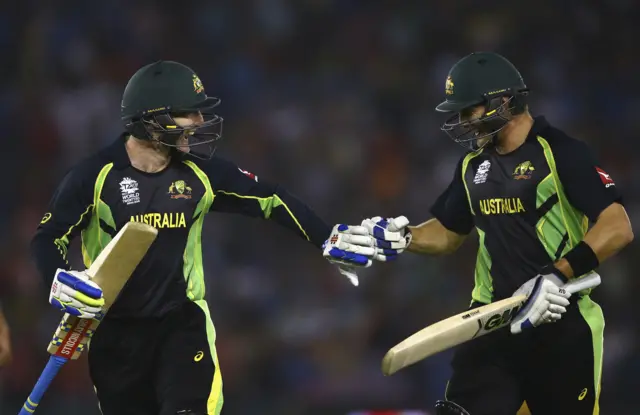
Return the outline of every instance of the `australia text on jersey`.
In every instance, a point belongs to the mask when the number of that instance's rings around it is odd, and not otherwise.
[[[479,201],[480,212],[485,215],[508,214],[516,214],[526,211],[520,198],[516,197],[512,197],[510,198],[497,198],[483,199]]]
[[[185,214],[181,212],[170,212],[168,213],[150,213],[135,215],[131,216],[130,221],[144,223],[152,226],[158,229],[167,228],[187,228]]]

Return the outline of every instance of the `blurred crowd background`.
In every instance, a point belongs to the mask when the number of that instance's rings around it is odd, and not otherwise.
[[[492,50],[507,56],[520,70],[531,91],[531,110],[589,143],[623,192],[635,232],[640,233],[640,165],[637,161],[640,101],[640,57],[637,46],[640,6],[636,0],[519,2],[515,1],[232,0],[222,1],[55,0],[0,0],[0,124],[2,128],[0,223],[0,297],[13,332],[14,361],[0,372],[0,414],[16,414],[47,360],[46,347],[61,315],[47,304],[47,292],[28,255],[28,244],[56,185],[66,170],[83,157],[114,140],[121,131],[119,115],[120,98],[128,78],[142,65],[161,59],[176,60],[191,66],[200,76],[208,94],[222,98],[219,113],[226,119],[218,153],[261,177],[280,183],[309,204],[330,223],[358,223],[365,217],[407,215],[414,224],[429,219],[429,206],[450,181],[455,163],[464,151],[438,129],[443,119],[433,109],[443,97],[445,75],[454,62],[471,51]],[[386,379],[380,372],[381,359],[388,348],[417,329],[465,309],[470,299],[477,242],[475,235],[452,257],[432,258],[406,254],[395,264],[379,264],[361,273],[361,287],[353,288],[313,247],[271,223],[235,216],[211,215],[203,237],[208,296],[218,335],[218,347],[225,386],[225,414],[333,415],[374,408],[421,409],[430,414],[435,400],[441,398],[450,372],[448,351]],[[638,304],[640,257],[636,242],[600,268],[604,283],[592,296],[603,307],[606,319],[602,414],[636,415],[640,367]],[[65,366],[42,402],[40,412],[47,415],[99,414],[84,359]],[[73,264],[81,265],[75,244]]]

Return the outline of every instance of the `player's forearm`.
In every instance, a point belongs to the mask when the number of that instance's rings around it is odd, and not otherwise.
[[[37,269],[48,288],[51,284],[58,268],[65,269],[69,267],[65,257],[65,253],[61,252],[61,247],[56,242],[55,238],[40,230],[39,230],[31,241],[31,253]]]
[[[600,262],[604,261],[616,254],[632,241],[634,237],[632,228],[627,215],[623,207],[618,204],[614,204],[609,212],[605,213],[585,236],[584,240],[594,251]]]
[[[331,232],[331,227],[322,219],[307,205],[278,185],[275,192],[275,204],[279,205],[271,212],[270,219],[282,226],[292,230],[311,242],[317,247],[320,248]]]
[[[11,361],[11,353],[10,330],[8,324],[5,318],[2,310],[0,308],[0,367],[1,367],[7,364]]]
[[[632,241],[634,237],[632,228],[625,210],[622,205],[615,203],[603,211],[593,227],[588,231],[583,240],[591,249],[597,258],[598,262],[601,263],[616,254]],[[574,277],[576,273],[568,260],[563,258],[555,264],[559,270],[568,277]]]
[[[449,254],[456,251],[463,242],[466,237],[465,235],[460,235],[447,229],[436,219],[431,219],[415,227],[409,227],[412,234],[412,238],[411,243],[407,249],[411,252],[423,254],[436,255],[440,255]]]
[[[4,315],[2,308],[0,308],[0,337],[8,337],[9,335],[9,327]]]
[[[296,233],[320,248],[331,232],[331,228],[306,204],[279,185],[266,182],[255,183],[251,189],[243,194],[223,190],[219,190],[213,208],[220,211],[239,213],[253,217],[261,217],[269,220]]]
[[[213,178],[216,191],[216,197],[210,210],[214,211],[236,213],[252,217],[259,217],[273,221],[282,226],[293,231],[320,248],[331,232],[331,228],[304,203],[278,184],[263,180],[258,180],[257,176],[242,170],[225,160],[216,158],[210,168],[208,175]],[[223,178],[220,183],[215,183],[215,178]]]
[[[0,303],[0,333],[2,333],[8,326],[5,319],[4,315],[4,311],[2,305],[2,303]]]

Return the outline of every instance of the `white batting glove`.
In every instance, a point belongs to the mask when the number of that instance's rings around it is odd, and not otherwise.
[[[85,272],[79,271],[70,271],[58,269],[55,275],[51,288],[49,302],[54,306],[64,312],[81,318],[94,319],[100,319],[102,316],[102,308],[104,305],[104,300],[102,290],[97,284],[89,279]]]
[[[519,295],[526,295],[528,298],[510,325],[511,333],[515,334],[519,333],[524,329],[536,327],[542,324],[547,323],[555,322],[561,319],[562,314],[566,312],[566,307],[570,304],[569,299],[571,294],[561,287],[566,283],[566,278],[558,271],[543,271],[543,273],[529,280],[514,292],[514,296]]]
[[[377,249],[373,259],[384,262],[395,260],[410,244],[412,235],[408,228],[409,220],[404,216],[393,218],[384,219],[378,216],[372,218],[363,220],[361,225],[365,227],[373,238],[374,245]]]
[[[371,258],[375,253],[375,249],[373,245],[373,240],[366,228],[359,226],[351,226],[340,224],[334,226],[330,236],[323,245],[323,256],[330,262],[338,266],[339,272],[347,277],[356,287],[359,283],[356,271],[359,268],[365,268],[371,266],[372,262]]]

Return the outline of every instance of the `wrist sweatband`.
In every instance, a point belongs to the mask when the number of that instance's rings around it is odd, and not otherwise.
[[[563,257],[570,265],[576,278],[591,271],[596,269],[599,265],[599,261],[595,253],[588,244],[583,241],[581,241],[570,251]]]
[[[557,276],[561,281],[563,284],[567,282],[568,282],[568,278],[552,263],[545,266],[541,269],[540,274],[544,275],[549,274],[553,274]]]

